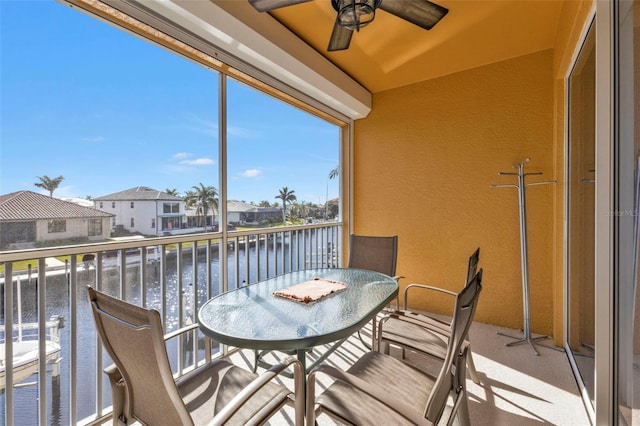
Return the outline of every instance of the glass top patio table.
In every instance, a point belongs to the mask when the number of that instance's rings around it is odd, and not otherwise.
[[[198,312],[198,322],[203,333],[216,341],[241,348],[272,350],[302,350],[346,338],[363,326],[396,296],[398,289],[397,281],[386,275],[368,270],[331,268],[306,270],[291,272],[218,295],[205,303]],[[273,292],[316,278],[345,282],[348,288],[308,304],[274,295]]]

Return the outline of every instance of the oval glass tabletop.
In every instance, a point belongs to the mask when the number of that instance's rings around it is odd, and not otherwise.
[[[395,297],[398,291],[398,284],[392,277],[376,272],[357,269],[317,269],[292,272],[218,295],[205,303],[198,312],[198,322],[204,334],[219,342],[243,348],[283,350],[302,349],[332,342],[347,337],[360,328]],[[318,278],[346,283],[346,289],[326,296],[315,302],[307,303],[276,296],[274,292],[314,279]]]

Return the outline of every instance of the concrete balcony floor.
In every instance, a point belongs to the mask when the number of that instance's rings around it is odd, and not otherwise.
[[[566,355],[563,351],[556,350],[540,345],[535,345],[540,355],[536,357],[527,343],[508,347],[503,345],[514,340],[497,334],[497,330],[517,336],[522,334],[516,330],[510,330],[475,322],[470,331],[474,360],[483,385],[476,385],[471,380],[467,380],[471,421],[471,425],[537,425],[544,424],[589,426],[590,421],[581,398]],[[365,353],[366,349],[355,334],[325,361],[333,365],[344,369]],[[231,355],[231,360],[237,365],[251,368],[254,357],[252,350],[242,350]],[[293,409],[286,407],[269,421],[269,425],[293,425]],[[407,355],[407,361],[420,364],[421,368],[432,369],[435,364],[415,354]],[[334,421],[325,415],[318,417],[318,425],[336,425]],[[308,355],[310,363],[321,351],[321,346]],[[286,356],[276,352],[267,356],[274,360]],[[322,388],[328,385],[326,375],[319,381]],[[292,380],[284,378],[281,381],[292,388]],[[401,353],[392,351],[392,355]]]

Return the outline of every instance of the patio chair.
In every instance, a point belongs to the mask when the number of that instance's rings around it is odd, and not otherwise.
[[[451,334],[451,324],[442,317],[433,316],[428,313],[414,313],[407,309],[410,290],[420,290],[435,291],[455,298],[457,293],[437,287],[420,284],[412,284],[405,287],[404,309],[389,314],[380,320],[378,332],[378,348],[384,348],[385,353],[389,353],[390,345],[396,345],[401,347],[403,360],[405,355],[405,348],[413,350],[441,360],[446,356],[447,342]],[[478,247],[468,260],[467,271],[465,286],[469,284],[475,275],[478,267],[480,250]],[[470,378],[477,384],[481,384],[473,360],[471,349],[467,351],[467,363]],[[465,336],[465,345],[470,346],[468,336]]]
[[[397,250],[398,239],[397,235],[389,236],[373,236],[350,234],[348,268],[364,269],[382,273],[392,277],[398,281],[403,276],[396,276]],[[376,318],[372,318],[372,342],[376,342]],[[363,340],[359,330],[358,333],[359,338],[369,350],[373,347]],[[396,308],[399,308],[399,297],[396,300]]]
[[[446,420],[450,425],[456,417],[462,425],[470,425],[466,390],[464,384],[466,377],[465,361],[466,357],[465,337],[473,319],[482,285],[482,271],[481,269],[466,287],[457,295],[451,325],[451,337],[448,341],[446,356],[436,376],[389,355],[375,351],[367,352],[346,371],[324,364],[312,369],[307,380],[307,424],[314,425],[316,416],[324,413],[341,423],[355,425],[430,425]],[[317,374],[326,374],[335,381],[316,398],[315,387]]]
[[[224,360],[213,360],[197,366],[175,382],[165,345],[165,339],[183,335],[188,332],[197,335],[197,324],[191,325],[164,336],[160,314],[156,310],[142,308],[104,294],[89,287],[88,292],[94,320],[100,339],[115,364],[105,370],[110,379],[113,396],[113,424],[130,424],[136,421],[146,425],[262,424],[286,404],[294,402],[293,397],[300,395],[295,401],[296,425],[302,425],[304,421],[303,374],[300,363],[291,357],[259,376],[255,375]],[[295,393],[271,380],[290,365],[294,366],[295,384]]]

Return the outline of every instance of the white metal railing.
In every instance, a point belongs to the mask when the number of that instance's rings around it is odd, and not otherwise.
[[[86,291],[88,285],[131,302],[156,309],[161,313],[167,333],[195,321],[198,307],[215,294],[294,270],[339,266],[341,258],[342,227],[341,223],[319,223],[309,225],[160,237],[82,245],[0,252],[0,266],[5,270],[0,276],[3,298],[0,316],[0,354],[4,367],[4,393],[0,393],[0,405],[4,406],[4,424],[88,424],[99,421],[110,413],[111,395],[102,371],[110,362],[99,344],[89,309]],[[31,386],[21,386],[14,359],[18,351],[18,336],[26,323],[35,324],[38,342],[37,371],[53,370],[44,375],[34,375],[30,380]],[[168,347],[173,369],[178,375],[213,354],[205,354],[202,344],[203,335],[186,346],[176,342]],[[48,317],[63,316],[66,326],[57,332],[61,356],[52,364],[46,353]],[[220,345],[214,345],[213,355],[221,356]],[[15,330],[10,335],[3,330]]]

